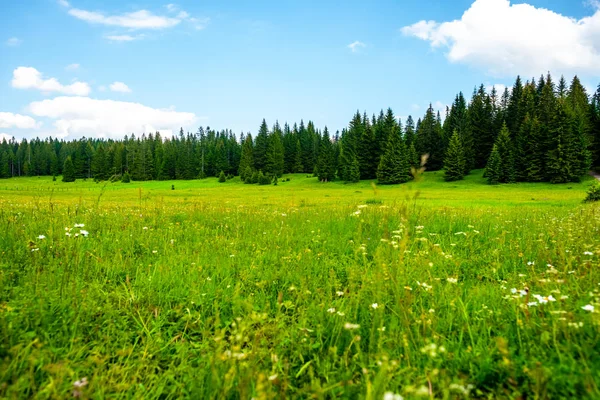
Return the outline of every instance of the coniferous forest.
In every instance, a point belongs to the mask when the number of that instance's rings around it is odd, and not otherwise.
[[[483,84],[474,90],[469,101],[460,93],[442,115],[431,106],[415,121],[411,115],[403,122],[390,109],[371,115],[357,111],[346,129],[332,133],[325,126],[321,131],[312,121],[281,125],[277,122],[270,128],[264,119],[256,135],[242,133],[239,137],[229,130],[218,131],[208,127],[201,127],[195,132],[180,131],[176,136],[164,137],[158,132],[136,136],[132,134],[120,140],[85,139],[66,141],[53,138],[3,142],[0,146],[0,178],[21,176],[62,175],[65,182],[81,179],[109,180],[120,179],[145,180],[198,179],[223,175],[239,175],[245,183],[257,183],[258,175],[278,177],[285,173],[312,173],[322,181],[340,180],[352,183],[364,179],[377,179],[380,184],[396,184],[412,180],[411,169],[420,165],[422,155],[427,154],[426,168],[430,171],[443,170],[447,181],[460,180],[472,170],[485,168],[484,175],[490,184],[518,182],[545,182],[560,183],[578,181],[591,167],[600,165],[600,85],[595,93],[589,95],[576,76],[568,83],[563,77],[557,82],[549,75],[525,81],[518,77],[510,90],[499,93],[494,88],[488,93]]]

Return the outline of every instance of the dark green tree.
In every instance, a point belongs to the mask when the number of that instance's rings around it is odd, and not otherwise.
[[[76,178],[75,174],[75,170],[73,162],[70,156],[68,156],[65,161],[63,168],[63,176],[62,181],[65,182],[74,182]]]
[[[445,173],[443,178],[447,181],[455,181],[464,179],[466,172],[466,164],[463,146],[462,144],[461,137],[456,129],[450,140],[444,162],[444,167]]]
[[[405,183],[411,179],[410,168],[410,163],[406,146],[399,132],[390,134],[385,151],[380,161],[377,173],[377,179],[380,184],[394,184]]]

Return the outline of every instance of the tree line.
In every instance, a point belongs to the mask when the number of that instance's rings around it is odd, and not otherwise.
[[[357,110],[346,129],[331,134],[327,127],[318,130],[312,121],[281,125],[277,122],[271,127],[263,120],[254,138],[250,133],[237,136],[231,131],[200,127],[196,133],[180,131],[178,135],[163,138],[160,133],[127,136],[122,140],[82,138],[68,141],[50,138],[18,141],[14,139],[0,143],[0,177],[63,175],[63,180],[88,179],[104,180],[121,178],[139,180],[201,179],[206,177],[239,175],[245,183],[256,183],[258,177],[280,177],[285,173],[312,173],[322,181],[340,180],[353,183],[363,179],[376,179],[383,184],[403,183],[412,179],[411,169],[419,168],[426,154],[426,168],[431,171],[444,170],[445,180],[461,180],[473,170],[485,168],[484,174],[489,183],[532,182],[549,182],[558,183],[576,181],[594,165],[600,165],[600,88],[590,97],[576,75],[568,85],[563,76],[556,85],[550,74],[524,82],[518,76],[511,89],[507,88],[500,94],[494,88],[488,93],[482,84],[474,90],[469,103],[460,92],[452,104],[446,108],[444,118],[430,105],[423,116],[415,122],[410,115],[404,123],[389,109],[370,116]]]

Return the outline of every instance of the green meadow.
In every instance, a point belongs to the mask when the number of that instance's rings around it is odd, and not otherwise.
[[[17,178],[0,181],[0,398],[126,398],[167,399],[180,397],[227,399],[310,398],[395,399],[571,399],[600,398],[600,205],[581,203],[593,178],[571,184],[525,183],[489,186],[478,170],[461,182],[443,182],[443,172],[426,172],[419,180],[402,185],[378,186],[367,180],[356,184],[322,183],[303,174],[285,175],[276,186],[245,185],[237,178],[219,184],[216,179],[119,183],[53,182],[51,177]]]

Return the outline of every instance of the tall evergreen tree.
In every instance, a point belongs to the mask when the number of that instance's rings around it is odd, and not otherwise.
[[[443,142],[439,118],[436,118],[434,110],[431,103],[422,121],[418,126],[416,138],[416,148],[419,154],[428,154],[427,169],[433,171],[440,170],[443,166]]]
[[[377,179],[380,184],[396,184],[408,182],[411,178],[410,169],[410,163],[406,146],[399,132],[397,131],[389,135],[387,144],[383,155],[380,160],[377,173]]]
[[[74,182],[76,178],[74,165],[72,160],[70,156],[68,156],[65,161],[63,168],[63,176],[62,181],[65,182]]]
[[[322,139],[320,145],[318,165],[318,177],[319,181],[333,181],[335,178],[336,169],[334,161],[334,151],[327,127],[325,127]]]
[[[502,128],[494,145],[499,161],[490,157],[486,171],[486,176],[490,178],[489,174],[493,171],[494,175],[493,180],[497,180],[498,183],[510,183],[515,182],[514,148],[511,137],[506,124],[503,124]]]
[[[450,140],[444,162],[444,167],[445,173],[443,178],[447,181],[455,181],[464,179],[466,172],[466,162],[461,137],[456,129]]]
[[[267,155],[269,144],[269,134],[268,127],[265,120],[263,118],[259,131],[255,140],[254,151],[254,168],[257,170],[266,170],[267,162]]]
[[[282,177],[284,170],[284,149],[282,141],[282,134],[277,123],[272,133],[269,138],[269,145],[267,153],[267,160],[266,171],[267,173],[277,177]]]
[[[245,138],[242,147],[242,152],[238,172],[242,181],[246,181],[246,179],[250,178],[252,174],[254,166],[253,147],[253,142],[252,135],[248,134]]]

